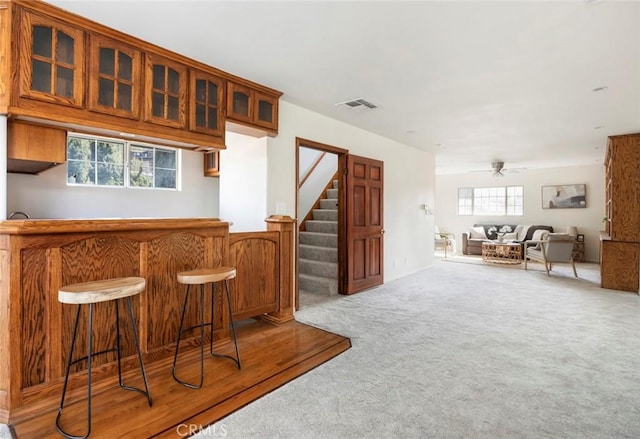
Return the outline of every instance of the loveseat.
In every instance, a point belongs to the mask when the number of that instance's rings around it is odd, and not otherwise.
[[[504,241],[523,242],[527,240],[539,240],[543,231],[553,232],[553,227],[544,225],[519,225],[497,224],[475,224],[469,231],[462,234],[462,248],[463,254],[472,255],[482,255],[482,243],[491,240],[496,240],[501,236]]]

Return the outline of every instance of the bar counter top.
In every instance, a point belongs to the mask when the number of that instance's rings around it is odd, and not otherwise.
[[[121,231],[156,230],[195,229],[205,227],[218,227],[229,228],[229,223],[216,218],[94,218],[92,219],[13,219],[0,222],[0,234],[15,234],[22,235],[50,233],[77,233],[97,231]]]

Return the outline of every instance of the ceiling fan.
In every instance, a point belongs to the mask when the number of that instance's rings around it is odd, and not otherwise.
[[[492,172],[492,176],[496,178],[503,177],[505,172],[513,172],[517,173],[519,169],[527,169],[525,168],[512,168],[510,169],[504,168],[504,162],[496,160],[491,163],[491,170],[487,170],[471,171],[474,172]]]
[[[503,171],[507,171],[504,168],[504,162],[500,161],[495,161],[491,163],[493,173],[493,177],[499,178],[504,176]]]

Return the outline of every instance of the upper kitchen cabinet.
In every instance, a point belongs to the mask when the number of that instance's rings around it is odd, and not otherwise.
[[[89,94],[88,105],[90,110],[135,119],[140,118],[142,55],[140,51],[110,39],[96,35],[90,35],[90,60],[88,84],[89,88]]]
[[[145,70],[145,95],[144,99],[145,113],[145,120],[153,123],[180,128],[186,128],[187,67],[181,64],[153,54],[147,54]]]
[[[82,30],[27,10],[23,10],[21,23],[22,31],[19,36],[21,39],[19,43],[20,53],[19,59],[20,83],[20,96],[77,107],[83,106],[84,50],[84,34]]]
[[[7,114],[10,120],[21,120],[60,128],[71,127],[82,132],[135,138],[139,141],[166,144],[187,149],[210,150],[224,150],[225,130],[231,128],[243,129],[256,136],[277,134],[278,107],[280,92],[234,75],[66,11],[44,1],[22,0],[0,0],[0,114]],[[237,122],[234,126],[226,121]]]
[[[278,126],[278,101],[280,94],[269,94],[250,87],[229,81],[227,87],[227,117],[233,121],[252,126],[270,133],[277,134]]]
[[[215,136],[224,137],[224,102],[225,82],[220,78],[213,75],[201,72],[193,69],[190,73],[191,78],[189,94],[190,100],[189,123],[189,129],[193,131],[205,133]]]
[[[252,123],[252,105],[250,104],[251,92],[250,88],[232,82],[228,82],[227,93],[227,116],[237,121]]]
[[[258,92],[254,91],[252,95],[252,101],[254,106],[253,111],[253,120],[255,124],[268,130],[277,132],[278,126],[278,96],[271,96]]]

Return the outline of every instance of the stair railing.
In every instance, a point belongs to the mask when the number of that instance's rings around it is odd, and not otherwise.
[[[312,165],[307,171],[301,179],[299,183],[299,187],[300,189],[320,163],[327,153],[325,152],[324,152],[318,156]]]

